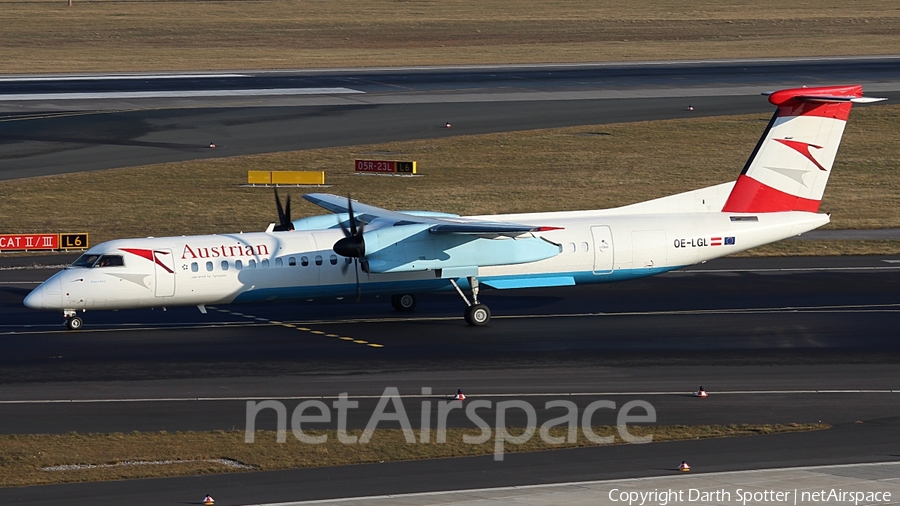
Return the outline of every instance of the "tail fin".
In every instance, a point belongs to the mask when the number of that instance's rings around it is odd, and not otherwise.
[[[750,213],[788,211],[802,211],[817,212],[844,130],[853,103],[866,103],[885,99],[863,98],[861,85],[801,88],[777,91],[769,95],[769,101],[778,108],[746,164],[723,208],[723,212]]]

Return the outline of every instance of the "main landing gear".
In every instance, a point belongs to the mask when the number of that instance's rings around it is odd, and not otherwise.
[[[65,319],[65,324],[68,330],[80,330],[83,326],[83,322],[82,318],[78,317],[76,311],[72,310],[64,310],[63,315]]]
[[[397,295],[393,295],[391,301],[392,305],[394,309],[400,312],[409,312],[413,310],[417,305],[417,301],[414,295],[410,294],[401,294]]]
[[[450,279],[451,283],[463,299],[467,306],[464,313],[464,318],[467,324],[474,326],[484,326],[488,324],[491,318],[491,314],[490,309],[486,305],[479,303],[478,299],[479,287],[479,283],[477,277],[467,277],[468,281],[471,287],[472,293],[472,302],[468,299],[455,280]]]

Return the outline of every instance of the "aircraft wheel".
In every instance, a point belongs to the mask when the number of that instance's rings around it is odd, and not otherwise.
[[[81,318],[76,316],[77,317],[66,318],[66,327],[70,330],[80,330],[83,326],[83,321]]]
[[[417,306],[417,301],[414,295],[408,294],[402,294],[398,295],[393,295],[391,301],[392,305],[395,310],[402,312],[408,312],[413,310]]]
[[[467,324],[474,326],[484,326],[489,323],[491,316],[490,310],[486,305],[480,304],[475,304],[475,305],[467,307],[464,314],[464,318]]]

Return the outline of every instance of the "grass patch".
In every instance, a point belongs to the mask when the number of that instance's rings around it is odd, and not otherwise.
[[[550,129],[276,153],[192,161],[4,181],[0,182],[0,233],[22,233],[54,231],[90,232],[92,245],[112,238],[262,231],[276,217],[271,189],[241,187],[249,170],[294,170],[312,166],[326,171],[329,191],[389,209],[422,209],[457,213],[465,215],[607,208],[637,202],[735,179],[770,117],[766,115],[740,115]],[[832,213],[831,229],[886,228],[900,225],[900,176],[896,146],[900,145],[900,105],[858,107],[849,122],[820,211]],[[751,253],[784,254],[863,253],[896,254],[895,241],[848,241],[821,243],[789,241]],[[353,159],[377,154],[379,158],[417,159],[422,177],[398,178],[354,175]],[[321,209],[296,198],[293,217],[326,213]],[[311,190],[283,189],[298,196]],[[152,191],[153,198],[138,197]]]
[[[260,470],[334,466],[379,462],[483,455],[493,454],[493,438],[482,444],[465,444],[462,435],[478,436],[479,429],[447,429],[446,443],[434,443],[437,434],[433,430],[428,444],[408,444],[399,429],[378,429],[367,444],[342,444],[337,440],[335,431],[304,431],[310,435],[328,435],[327,443],[313,445],[300,442],[288,432],[287,443],[277,444],[273,431],[257,431],[255,444],[244,443],[244,431],[184,432],[42,435],[0,435],[0,486],[19,486],[56,483],[236,472],[234,468],[213,460],[226,459]],[[759,435],[828,429],[827,424],[778,424],[770,425],[634,426],[629,426],[629,432],[635,436],[652,435],[654,442]],[[518,445],[506,443],[506,453],[539,451],[552,449],[596,446],[580,430],[575,443],[547,444],[536,434],[528,443]],[[41,470],[46,467],[79,464],[106,465],[138,461],[145,464],[57,471]],[[614,426],[593,427],[598,436],[615,435],[617,444],[624,444]],[[566,431],[560,426],[549,431],[553,437],[566,436]],[[177,461],[169,464],[146,464],[157,461]],[[521,434],[523,430],[509,429],[512,435]],[[357,429],[348,433],[358,436],[363,432]],[[420,431],[414,431],[418,439]]]
[[[299,68],[457,64],[620,61],[767,57],[900,54],[900,8],[895,0],[868,0],[865,5],[837,0],[797,0],[788,11],[779,1],[702,0],[693,2],[673,0],[603,1],[588,0],[408,1],[380,0],[257,0],[253,1],[167,0],[126,1],[110,0],[75,0],[72,8],[62,0],[0,0],[0,73]]]

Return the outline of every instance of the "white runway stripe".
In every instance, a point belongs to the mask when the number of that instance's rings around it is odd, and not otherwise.
[[[491,318],[510,320],[526,319],[611,317],[644,316],[682,316],[802,313],[842,314],[877,313],[900,313],[900,304],[872,304],[867,305],[817,306],[804,306],[695,310],[682,310],[639,312],[557,313],[549,314],[509,315],[495,315]],[[146,323],[118,324],[114,326],[95,325],[83,332],[107,332],[169,329],[237,327],[266,325],[267,319],[258,319],[254,316],[221,309],[219,311],[253,320],[255,322],[215,322],[191,324],[174,322],[151,324]],[[312,326],[364,323],[431,322],[460,320],[459,316],[442,316],[440,317],[406,317],[360,318],[325,320],[286,320],[281,324]],[[56,333],[70,333],[67,329],[52,330],[61,325],[0,325],[0,329],[13,328],[29,330],[15,330],[0,332],[0,336]],[[38,328],[47,328],[50,330],[30,330]]]
[[[72,93],[49,93],[0,95],[0,102],[9,101],[64,100],[122,99],[157,98],[188,98],[213,97],[264,96],[328,95],[343,94],[361,94],[365,92],[341,87],[333,88],[288,88],[266,89],[216,90],[188,90],[166,91],[118,92]]]
[[[0,77],[0,82],[46,82],[69,81],[96,81],[123,80],[146,80],[169,79],[197,79],[220,78],[231,78],[252,77],[247,74],[232,74],[165,74],[99,75],[65,76],[32,76]]]
[[[339,396],[311,396],[196,397],[138,398],[89,399],[0,400],[0,404],[65,404],[116,403],[173,402],[245,401],[280,400],[305,400],[309,399],[336,400]],[[467,399],[482,398],[563,397],[601,397],[624,396],[691,396],[694,392],[680,391],[630,391],[628,392],[568,392],[536,393],[528,392],[467,394]],[[898,394],[900,390],[884,389],[829,389],[813,390],[753,390],[707,391],[711,396],[734,395],[799,395],[822,394],[826,395],[841,394]],[[436,399],[445,398],[449,400],[453,397],[453,393],[449,392],[443,396],[438,394],[428,395],[415,394],[407,395],[400,395],[400,398],[413,399]],[[346,397],[350,399],[380,399],[382,395],[359,395]]]

